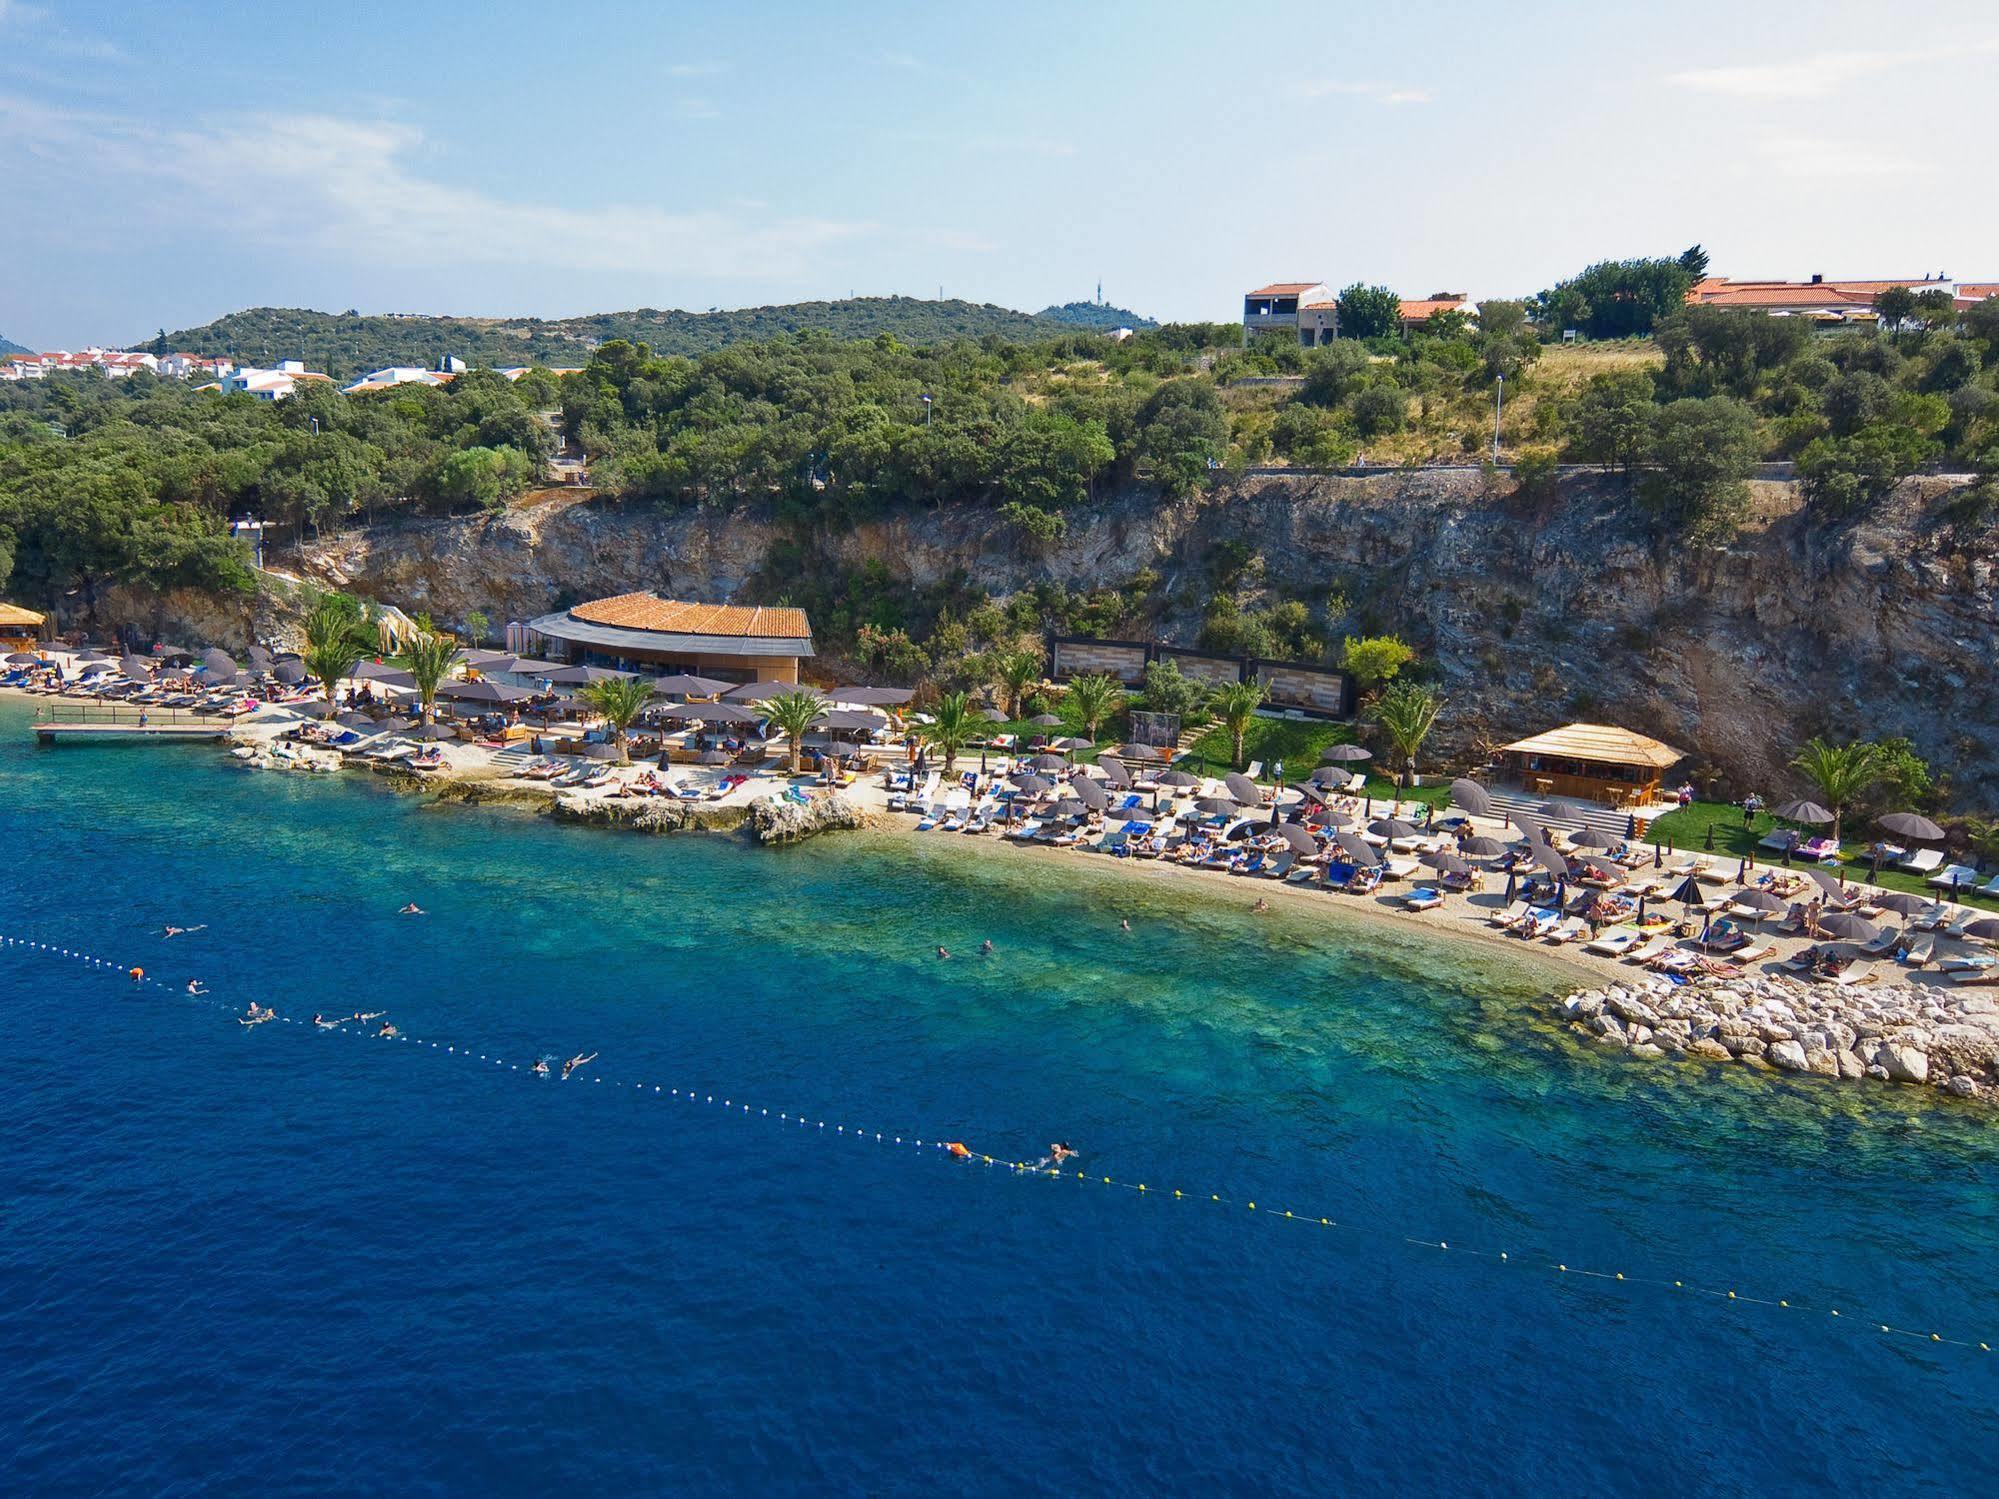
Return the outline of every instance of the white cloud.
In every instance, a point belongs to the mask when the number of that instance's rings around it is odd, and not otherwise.
[[[1999,38],[1980,36],[1951,47],[1827,51],[1761,63],[1751,63],[1686,70],[1667,75],[1666,83],[1697,92],[1742,98],[1795,100],[1831,98],[1864,79],[1910,67],[1942,64],[1966,57],[1999,53]]]
[[[1364,98],[1388,106],[1394,106],[1431,103],[1433,99],[1432,93],[1424,89],[1397,86],[1375,81],[1350,81],[1322,80],[1299,84],[1297,91],[1305,98],[1320,98],[1330,96],[1348,96]]]
[[[580,207],[503,198],[424,175],[413,162],[426,144],[421,132],[403,124],[319,116],[278,116],[186,128],[60,109],[0,96],[0,164],[12,150],[74,170],[125,179],[103,199],[190,227],[224,223],[232,236],[300,252],[355,256],[428,267],[466,262],[590,271],[760,279],[796,278],[828,247],[872,235],[875,225],[807,216],[783,217],[708,209],[671,212],[645,204]]]

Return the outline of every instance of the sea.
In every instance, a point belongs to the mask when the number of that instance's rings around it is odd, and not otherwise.
[[[255,773],[210,746],[36,747],[18,699],[0,718],[0,1493],[30,1495],[700,1493],[774,1495],[1991,1493],[1999,1374],[1999,1135],[1990,1112],[1920,1093],[1638,1060],[1586,1046],[1547,1018],[1562,973],[1535,956],[1344,918],[1333,902],[1256,915],[1240,881],[1154,879],[946,836],[841,835],[778,851],[715,835],[639,836],[394,792],[375,777]],[[1079,1152],[1056,1176],[1019,1171],[1058,1141]],[[567,1082],[531,1069],[586,1055]],[[311,1016],[385,1015],[325,1031]],[[244,1027],[252,1000],[286,1018]]]

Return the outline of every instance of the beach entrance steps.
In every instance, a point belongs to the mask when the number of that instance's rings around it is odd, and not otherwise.
[[[1494,815],[1508,817],[1517,828],[1523,818],[1529,822],[1552,827],[1567,832],[1586,826],[1595,832],[1623,840],[1632,824],[1632,814],[1625,810],[1506,789],[1488,789]],[[1558,813],[1546,813],[1540,809],[1551,804],[1560,808]]]

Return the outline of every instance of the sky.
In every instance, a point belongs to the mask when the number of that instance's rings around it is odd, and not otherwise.
[[[1436,0],[1432,3],[846,4],[340,3],[0,1],[0,335],[40,348],[131,342],[253,305],[546,317],[639,307],[725,308],[859,294],[948,295],[1030,309],[1095,294],[1158,319],[1234,319],[1244,289],[1288,278],[1500,297],[1537,291],[1594,260],[1707,248],[1719,275],[1999,277],[1999,196],[1986,185],[1999,117],[1999,8],[1985,0],[1826,3]]]

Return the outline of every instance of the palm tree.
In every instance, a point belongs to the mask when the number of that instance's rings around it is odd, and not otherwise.
[[[803,691],[790,691],[775,695],[764,702],[763,710],[771,723],[786,734],[789,744],[789,774],[796,776],[799,772],[803,736],[823,713],[825,705],[816,695]]]
[[[1374,706],[1374,717],[1405,764],[1408,782],[1414,784],[1419,748],[1434,726],[1443,702],[1430,686],[1412,682],[1396,682],[1383,690]]]
[[[414,680],[420,697],[420,717],[423,725],[428,726],[434,722],[437,688],[448,674],[456,654],[456,643],[449,635],[420,630],[406,641],[404,653],[406,668]]]
[[[1075,713],[1086,737],[1095,739],[1099,727],[1117,711],[1124,701],[1124,687],[1110,675],[1096,674],[1076,678],[1069,684],[1068,703]]]
[[[1256,709],[1264,701],[1265,689],[1261,682],[1252,680],[1229,683],[1217,689],[1210,700],[1210,708],[1231,737],[1231,764],[1238,769],[1243,767],[1245,734]]]
[[[944,755],[944,769],[947,776],[953,770],[957,751],[975,737],[980,725],[970,708],[967,694],[963,692],[944,695],[933,710],[933,722],[924,728],[923,735],[926,741],[938,747]]]
[[[334,703],[338,682],[350,677],[362,658],[374,650],[374,635],[351,601],[329,596],[314,605],[303,624],[305,643],[301,661],[308,674],[321,684],[329,706]]]
[[[626,732],[653,696],[653,682],[646,677],[606,677],[584,685],[579,693],[606,721],[611,729],[620,765],[629,763],[626,747]]]
[[[1860,740],[1840,746],[1815,736],[1800,748],[1790,765],[1818,790],[1826,806],[1833,814],[1831,836],[1836,844],[1841,840],[1841,826],[1844,810],[1862,795],[1880,777],[1881,759],[1879,746]]]
[[[1042,664],[1041,654],[1038,649],[1023,649],[1000,654],[994,664],[995,673],[1003,693],[1004,706],[1010,720],[1017,720],[1020,715],[1022,698],[1028,688],[1040,679]]]

